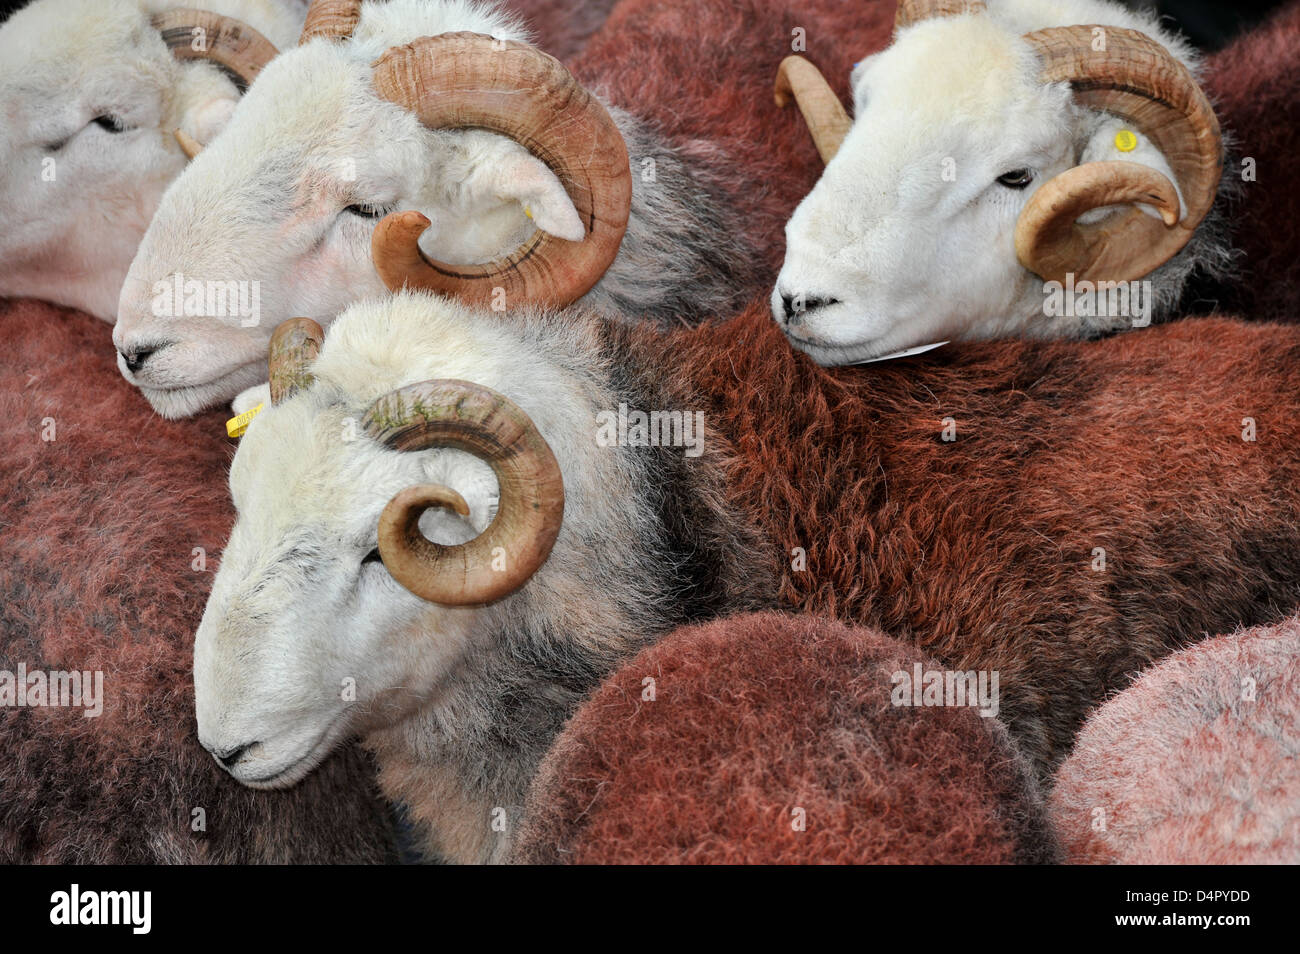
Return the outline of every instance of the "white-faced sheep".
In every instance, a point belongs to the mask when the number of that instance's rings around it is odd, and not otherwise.
[[[242,92],[281,45],[290,44],[301,29],[307,3],[296,0],[68,0],[36,0],[0,26],[0,107],[5,117],[0,142],[0,295],[36,297],[83,309],[105,320],[114,321],[123,278],[163,192],[188,162],[181,140],[192,149],[210,140],[227,121]]]
[[[502,315],[447,299],[407,293],[348,309],[325,339],[306,319],[287,324],[272,340],[272,406],[254,419],[232,464],[231,489],[238,516],[195,642],[196,700],[200,740],[241,782],[276,787],[300,779],[342,739],[360,732],[379,759],[383,789],[409,806],[431,850],[461,860],[502,858],[508,838],[498,836],[553,735],[580,699],[620,661],[679,624],[777,603],[871,625],[909,641],[954,670],[1000,672],[1000,714],[1042,775],[1065,754],[1086,712],[1136,672],[1198,633],[1266,620],[1300,598],[1300,460],[1288,431],[1300,410],[1300,329],[1217,320],[1184,321],[1098,342],[985,343],[867,370],[821,368],[787,348],[764,306],[719,324],[669,333],[599,318],[584,310]]]
[[[189,415],[266,381],[263,356],[276,316],[307,315],[326,323],[348,303],[385,291],[370,249],[386,246],[390,265],[382,279],[443,291],[454,287],[472,300],[502,308],[533,302],[560,306],[580,297],[605,314],[672,321],[725,312],[737,304],[750,258],[737,252],[740,210],[724,211],[704,186],[709,172],[695,170],[648,126],[590,94],[554,59],[523,42],[526,34],[501,7],[467,0],[341,1],[313,6],[299,47],[276,58],[246,99],[223,136],[201,154],[165,197],[124,284],[114,338],[123,372],[164,416]],[[259,289],[256,306],[243,313],[206,302],[203,288],[238,283]]]
[[[1003,336],[1084,337],[1168,316],[1193,273],[1222,274],[1231,259],[1219,194],[1232,180],[1223,178],[1223,143],[1215,113],[1197,81],[1199,61],[1188,45],[1150,13],[1136,13],[1108,0],[899,0],[895,43],[853,68],[853,120],[810,62],[792,57],[777,76],[778,100],[798,99],[827,162],[823,176],[786,225],[787,257],[772,293],[772,312],[794,345],[824,364],[849,364],[930,342]]]

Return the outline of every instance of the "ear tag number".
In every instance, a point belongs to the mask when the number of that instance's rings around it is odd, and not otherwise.
[[[264,409],[264,403],[259,403],[258,405],[226,422],[227,433],[230,438],[237,438],[243,435],[252,419]]]

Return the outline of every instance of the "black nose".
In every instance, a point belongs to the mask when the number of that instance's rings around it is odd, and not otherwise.
[[[226,768],[230,769],[239,759],[254,743],[250,743],[230,750],[224,753],[213,752],[214,757]]]
[[[783,306],[784,318],[784,324],[799,324],[804,314],[826,306],[838,303],[838,299],[826,297],[812,297],[808,298],[782,293],[781,297]]]
[[[123,351],[119,352],[124,360],[126,365],[130,372],[135,373],[139,372],[148,358],[155,353],[159,349],[147,349],[130,352]]]

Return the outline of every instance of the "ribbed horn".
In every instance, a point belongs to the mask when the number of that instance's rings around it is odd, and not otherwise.
[[[325,335],[319,324],[308,318],[298,317],[286,320],[277,326],[271,338],[268,351],[269,376],[272,405],[278,405],[299,390],[310,387],[314,379],[310,369],[319,353]]]
[[[852,123],[840,100],[818,68],[805,58],[792,55],[785,58],[778,68],[774,89],[775,101],[778,106],[784,108],[794,101],[800,109],[823,163],[828,163],[838,150]]]
[[[242,95],[269,61],[279,53],[276,47],[254,28],[235,19],[207,11],[191,9],[173,9],[154,16],[151,21],[174,57],[179,60],[205,60],[213,63],[228,76]]]
[[[351,36],[355,29],[360,18],[362,0],[313,0],[307,14],[299,41],[299,46],[317,37],[326,37],[332,39],[343,39]]]
[[[497,477],[500,495],[497,515],[481,535],[463,545],[447,546],[429,541],[419,530],[420,516],[431,507],[450,507],[465,516],[469,509],[458,493],[441,485],[415,485],[392,497],[379,519],[379,551],[386,569],[403,586],[421,598],[445,606],[482,605],[504,598],[525,584],[548,557],[562,525],[565,491],[559,466],[548,445],[526,414],[505,396],[486,387],[459,380],[431,380],[401,388],[378,398],[363,416],[363,427],[368,435],[385,446],[402,451],[417,451],[433,447],[453,447],[475,455],[491,466]]]
[[[1024,36],[1041,58],[1043,83],[1069,82],[1079,105],[1117,115],[1148,137],[1168,160],[1186,204],[1180,221],[1176,192],[1166,177],[1142,164],[1119,161],[1085,163],[1045,183],[1030,199],[1018,218],[1015,239],[1018,258],[1025,267],[1047,280],[1064,281],[1068,272],[1078,280],[1130,281],[1143,277],[1173,257],[1186,244],[1215,201],[1222,170],[1223,152],[1220,128],[1209,101],[1187,69],[1161,45],[1142,33],[1121,28],[1082,25],[1044,29]],[[1158,207],[1161,220],[1132,207],[1089,226],[1075,222],[1080,214],[1103,206],[1140,201]],[[1092,49],[1097,30],[1105,40],[1105,50]]]
[[[920,21],[934,18],[960,15],[966,13],[978,13],[986,11],[985,4],[979,0],[899,0],[895,20],[895,32]]]
[[[508,300],[562,307],[582,296],[596,284],[617,255],[627,225],[632,188],[628,156],[622,136],[606,109],[554,58],[529,45],[470,33],[451,33],[422,39],[387,51],[374,65],[373,86],[381,97],[411,110],[427,128],[483,128],[514,139],[547,165],[559,178],[586,228],[586,238],[574,243],[538,231],[506,257],[481,265],[447,265],[424,256],[416,241],[428,222],[416,213],[396,213],[377,226],[371,242],[375,268],[389,289],[418,288],[455,296],[472,303],[487,304],[502,287]]]

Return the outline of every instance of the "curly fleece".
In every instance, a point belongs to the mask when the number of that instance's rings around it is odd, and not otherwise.
[[[0,334],[8,344],[0,365],[0,485],[6,489],[0,509],[0,670],[102,670],[103,714],[91,719],[75,708],[0,708],[0,862],[101,863],[196,862],[379,862],[396,858],[388,812],[375,791],[372,765],[352,747],[290,792],[257,792],[236,784],[196,742],[191,674],[192,639],[232,517],[224,480],[231,452],[220,413],[178,423],[159,419],[116,370],[108,326],[86,315],[30,301],[0,302]],[[195,570],[199,547],[207,565]]]
[[[910,708],[891,705],[892,674],[926,660],[913,649],[876,632],[812,618],[764,613],[680,628],[612,675],[572,718],[542,764],[531,790],[515,859],[527,863],[982,863],[1041,862],[1053,859],[1054,847],[1031,774],[997,721],[982,718],[969,708]]]
[[[1050,800],[1050,814],[1072,862],[1136,864],[1300,864],[1300,617],[1207,641],[1167,658],[1095,713],[1078,736],[1074,752],[1061,768]]]
[[[1198,289],[1194,309],[1220,308],[1254,319],[1296,321],[1300,286],[1300,191],[1294,188],[1300,144],[1300,3],[1291,3],[1265,23],[1206,60],[1205,86],[1214,98],[1223,127],[1233,139],[1237,161],[1249,160],[1253,178],[1242,182],[1236,200],[1229,205],[1229,218],[1234,224],[1234,243],[1240,252],[1232,282]],[[1242,177],[1243,166],[1229,166],[1225,175]]]

